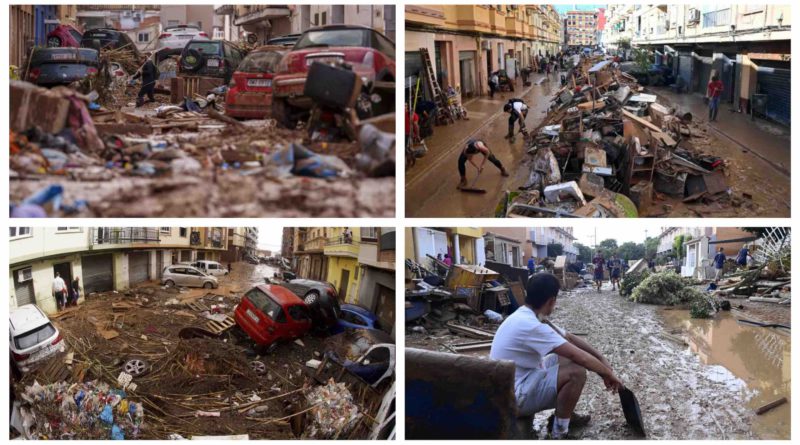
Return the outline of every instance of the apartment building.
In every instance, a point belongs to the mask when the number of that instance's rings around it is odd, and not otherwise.
[[[551,5],[405,5],[405,70],[408,89],[415,84],[423,69],[420,48],[426,48],[430,56],[438,81],[444,89],[452,87],[464,98],[488,94],[488,74],[497,70],[507,70],[512,77],[520,67],[530,66],[534,56],[556,54],[560,49],[559,38],[561,25],[558,14]],[[430,99],[431,93],[426,89],[423,94]]]
[[[523,267],[527,262],[527,259],[532,258],[538,263],[543,259],[548,257],[548,246],[552,244],[559,244],[569,263],[576,261],[578,250],[574,243],[573,228],[569,227],[543,227],[527,228],[505,227],[495,227],[484,229],[488,232],[505,237],[520,242]],[[507,255],[506,258],[513,258]]]
[[[419,228],[406,228],[406,258],[410,258],[428,268],[433,269],[433,264],[431,258],[443,259],[445,254],[450,254],[454,264],[485,264],[484,232],[483,228],[467,227],[444,228],[422,227]]]
[[[711,75],[718,74],[725,86],[721,102],[748,113],[753,99],[766,100],[765,115],[775,121],[789,126],[791,116],[791,6],[787,4],[725,4],[634,5],[615,9],[613,18],[609,17],[609,23],[623,23],[619,37],[609,33],[609,41],[617,41],[625,35],[630,35],[632,46],[653,50],[655,63],[670,66],[686,92],[704,94]]]
[[[597,33],[598,28],[597,21],[597,11],[582,11],[570,11],[566,13],[567,33],[567,46],[575,48],[592,47],[598,44]]]
[[[236,262],[244,260],[246,253],[246,249],[247,227],[232,227],[227,229],[228,234],[227,237],[227,249],[222,253],[221,258],[223,262]]]
[[[225,247],[224,228],[159,227],[155,228],[129,227],[10,227],[10,257],[9,259],[10,307],[34,303],[48,313],[54,313],[57,308],[52,292],[52,281],[56,271],[67,282],[79,276],[84,290],[82,297],[93,292],[122,291],[142,282],[159,279],[164,267],[178,262],[205,259],[217,260]]]

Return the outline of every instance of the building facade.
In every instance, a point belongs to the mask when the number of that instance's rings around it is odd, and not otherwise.
[[[239,262],[244,260],[246,253],[246,237],[247,227],[232,227],[227,229],[228,233],[227,240],[227,247],[226,251],[222,253],[222,260],[227,263]]]
[[[598,28],[597,15],[597,11],[585,11],[570,11],[566,13],[567,31],[567,45],[574,48],[593,47],[598,44],[597,35]]]
[[[406,228],[406,258],[410,258],[433,271],[432,258],[443,259],[446,253],[450,255],[454,264],[465,264],[469,265],[484,264],[486,260],[483,236],[485,231],[481,228],[468,227],[440,228],[423,227],[419,228]]]
[[[652,50],[653,62],[671,67],[683,90],[690,93],[705,94],[709,79],[716,74],[724,84],[722,102],[744,112],[749,112],[752,100],[766,98],[764,109],[759,111],[776,122],[789,125],[791,118],[791,6],[787,4],[679,4],[675,5],[639,5],[617,9],[608,23],[624,23],[622,33],[630,36],[632,46]],[[609,41],[618,41],[620,37],[609,33]]]
[[[36,304],[47,313],[54,313],[57,309],[52,290],[52,282],[56,272],[67,282],[79,277],[83,291],[81,297],[94,292],[121,291],[147,281],[160,279],[164,267],[180,262],[187,262],[202,259],[218,260],[224,249],[224,228],[159,227],[155,228],[131,227],[11,227],[10,232],[10,255],[9,259],[10,307],[15,307],[25,304]]]
[[[444,90],[452,86],[464,98],[488,94],[488,78],[490,73],[499,70],[506,70],[514,77],[518,68],[530,66],[535,56],[556,54],[560,49],[559,38],[561,25],[555,9],[550,5],[405,5],[405,72],[407,80],[406,88],[411,88],[420,76],[423,68],[421,48],[427,49],[438,81]],[[426,86],[424,93],[427,98],[432,97]]]

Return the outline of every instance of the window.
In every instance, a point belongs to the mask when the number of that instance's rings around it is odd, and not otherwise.
[[[150,41],[150,33],[148,32],[141,32],[137,34],[137,36],[138,42],[142,43],[146,43]]]
[[[322,12],[321,17],[322,25],[326,25],[327,23],[327,12]]]
[[[80,227],[57,227],[56,229],[56,233],[73,233],[82,231]]]
[[[306,308],[302,306],[297,305],[295,306],[290,306],[288,309],[289,316],[296,321],[310,321],[310,317]]]
[[[360,233],[362,241],[373,241],[377,240],[378,235],[378,231],[376,227],[360,227]]]
[[[17,282],[20,283],[24,282],[29,281],[32,279],[32,270],[31,266],[26,268],[17,270],[16,272],[17,276]]]
[[[160,232],[167,235],[171,235],[171,227],[161,227],[160,230]]]
[[[258,289],[251,289],[245,296],[255,307],[271,319],[282,324],[286,322],[286,316],[281,306],[266,294]]]
[[[31,235],[31,227],[10,227],[10,239],[14,239],[32,236]]]
[[[22,350],[33,347],[47,340],[57,332],[55,328],[52,324],[48,323],[14,338],[14,342],[17,349]]]
[[[179,236],[185,238],[188,236],[188,229],[183,227],[181,228],[179,228]]]

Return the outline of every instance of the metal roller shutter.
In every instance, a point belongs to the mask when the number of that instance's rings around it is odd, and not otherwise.
[[[683,80],[683,84],[687,86],[687,89],[691,89],[692,82],[693,59],[691,55],[686,56],[682,55],[679,58],[679,71],[678,76]]]
[[[129,285],[131,286],[149,280],[149,266],[150,252],[133,252],[128,255],[129,269]]]
[[[707,91],[708,84],[710,80],[712,68],[711,58],[705,57],[701,57],[696,59],[694,76],[697,82],[694,91],[705,95]]]
[[[36,303],[32,277],[30,275],[30,268],[25,268],[23,269],[13,271],[13,276],[16,300],[16,303],[18,307],[23,305]]]
[[[766,113],[768,117],[782,123],[789,125],[791,114],[791,73],[789,69],[765,67],[759,67],[757,75],[757,91],[761,94],[767,94],[767,109]]]
[[[101,255],[81,256],[84,294],[88,294],[94,292],[103,292],[112,291],[114,287],[113,272],[113,258],[111,254],[103,254]]]

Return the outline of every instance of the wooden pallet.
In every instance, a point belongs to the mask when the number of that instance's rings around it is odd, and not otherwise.
[[[210,309],[204,302],[200,301],[193,301],[195,302],[191,302],[187,303],[187,305],[190,309],[201,312],[206,311],[210,311]]]
[[[229,329],[236,324],[234,319],[228,315],[225,320],[221,322],[219,322],[212,320],[208,321],[206,325],[209,331],[210,331],[217,335]]]

